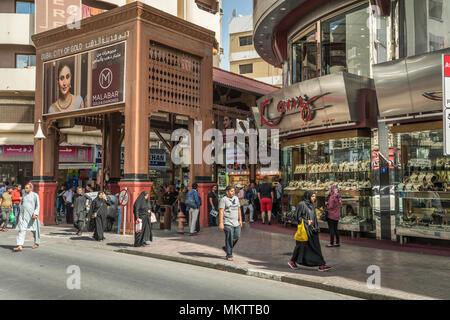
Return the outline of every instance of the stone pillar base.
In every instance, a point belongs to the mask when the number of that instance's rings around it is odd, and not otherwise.
[[[197,190],[201,198],[202,202],[202,204],[199,215],[200,223],[200,228],[207,227],[209,226],[209,217],[207,197],[212,188],[215,184],[216,183],[196,183],[198,184],[198,188]]]
[[[145,190],[150,194],[150,190],[154,182],[140,181],[120,181],[118,184],[120,190],[127,188],[129,193],[129,200],[127,206],[127,212],[125,229],[125,233],[130,235],[134,235],[134,227],[135,229],[134,221],[133,206],[135,201],[138,197],[141,192]],[[121,229],[122,229],[120,233],[123,234],[124,219],[124,211],[122,206],[121,208]]]
[[[39,219],[42,225],[54,225],[56,224],[55,220],[56,216],[56,198],[57,182],[33,182],[33,191],[37,193],[39,197],[40,203],[40,208]]]

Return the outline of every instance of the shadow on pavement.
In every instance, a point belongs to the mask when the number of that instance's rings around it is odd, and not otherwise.
[[[119,247],[135,247],[131,244],[127,243],[107,243],[106,245],[110,246]]]
[[[79,241],[77,240],[93,241],[97,241],[91,237],[85,236],[77,236],[75,237],[71,237],[70,240],[74,240]]]

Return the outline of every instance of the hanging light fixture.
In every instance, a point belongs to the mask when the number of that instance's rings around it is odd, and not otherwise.
[[[38,127],[36,135],[33,137],[36,139],[46,139],[45,135],[43,133],[41,126],[41,120],[38,120]]]

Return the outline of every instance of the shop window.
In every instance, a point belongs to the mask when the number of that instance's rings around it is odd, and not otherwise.
[[[331,74],[344,71],[350,73],[362,76],[370,76],[370,48],[369,37],[370,31],[368,27],[369,12],[367,4],[336,16],[321,23],[322,37],[321,51],[322,59],[322,75]]]
[[[36,56],[34,55],[17,54],[16,57],[16,68],[24,68],[32,66],[36,66]]]
[[[295,83],[314,78],[318,76],[317,63],[317,51],[316,30],[313,30],[303,37],[296,41],[292,45],[292,82]]]
[[[430,0],[426,1],[420,0],[401,0],[399,8],[400,14],[400,32],[399,36],[400,42],[400,57],[411,56],[417,55],[442,49],[450,46],[450,1],[436,0]]]
[[[253,73],[253,64],[246,64],[244,65],[239,65],[239,73],[242,74],[248,74]]]
[[[397,233],[403,235],[421,234],[426,236],[427,232],[450,232],[450,157],[443,156],[443,129],[401,133],[394,133],[394,141],[398,156],[396,157],[395,174],[393,181],[396,192],[396,210],[399,214],[399,223]]]
[[[35,12],[35,6],[34,2],[30,1],[16,1],[16,13],[23,14],[34,14]]]
[[[352,138],[333,139],[315,142],[307,142],[282,149],[282,162],[284,166],[282,173],[286,187],[284,189],[289,198],[287,217],[291,217],[306,190],[316,190],[317,201],[316,213],[319,223],[326,227],[326,223],[322,223],[319,219],[326,207],[328,192],[333,184],[339,187],[342,198],[340,228],[344,230],[361,231],[369,231],[374,229],[373,202],[371,162],[370,156],[371,152],[371,137],[356,137]]]
[[[242,37],[239,37],[240,46],[245,46],[252,45],[252,36],[246,36]]]

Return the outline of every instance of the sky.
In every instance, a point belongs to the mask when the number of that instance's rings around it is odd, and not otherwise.
[[[233,9],[236,9],[236,16],[242,15],[243,16],[247,15],[251,15],[253,10],[252,5],[253,0],[222,0],[222,8],[224,13],[222,17],[222,46],[224,50],[224,54],[222,57],[222,69],[229,70],[229,59],[228,61],[229,53],[229,41],[228,24],[232,16]]]

